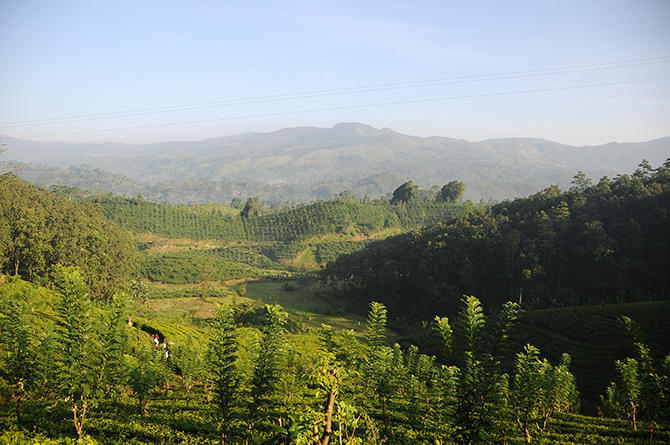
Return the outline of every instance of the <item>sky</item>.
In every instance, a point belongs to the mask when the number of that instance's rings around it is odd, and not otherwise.
[[[137,1],[0,0],[0,135],[47,141],[142,143],[205,138],[299,126],[329,127],[339,122],[358,122],[420,136],[438,135],[475,141],[503,137],[537,137],[575,145],[592,145],[615,141],[641,141],[670,136],[670,0],[538,1],[307,1],[303,2]]]

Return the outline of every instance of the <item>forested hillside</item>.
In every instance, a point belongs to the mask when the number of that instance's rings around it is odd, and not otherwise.
[[[25,183],[9,172],[0,177],[0,266],[3,273],[34,279],[47,275],[55,264],[71,265],[80,268],[88,286],[103,298],[109,298],[115,289],[122,289],[130,280],[136,266],[136,250],[132,242],[130,234],[112,222],[108,221],[96,205],[88,203],[74,203],[66,198]]]
[[[568,192],[552,187],[529,197],[481,208],[463,215],[453,222],[413,231],[370,245],[360,252],[340,258],[328,266],[323,275],[325,282],[356,290],[364,298],[376,296],[395,310],[422,318],[443,312],[450,312],[463,293],[478,295],[486,305],[495,306],[509,300],[518,301],[525,307],[543,307],[663,299],[670,296],[670,161],[655,169],[644,162],[633,175],[620,175],[613,179],[603,178],[595,185],[582,174],[577,175]]]

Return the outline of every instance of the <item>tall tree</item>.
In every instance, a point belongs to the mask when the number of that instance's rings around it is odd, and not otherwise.
[[[401,204],[406,203],[410,201],[418,196],[418,186],[411,181],[409,181],[399,186],[393,193],[390,202],[392,204]]]
[[[449,202],[453,203],[459,201],[465,191],[465,186],[463,182],[454,180],[446,184],[441,188],[439,193],[439,197],[442,202]]]
[[[110,395],[115,399],[119,394],[119,387],[123,382],[123,359],[127,344],[126,325],[123,317],[127,296],[117,294],[112,297],[111,303],[104,313],[99,331],[100,343],[100,350],[104,352],[98,355],[99,362],[98,367],[98,383],[106,396]]]
[[[36,352],[31,339],[31,334],[25,308],[22,304],[9,300],[0,309],[0,353],[2,357],[0,361],[0,375],[9,385],[10,398],[14,400],[17,422],[22,423],[22,402],[36,382]]]
[[[79,272],[74,268],[57,265],[54,271],[54,281],[56,289],[61,297],[55,307],[57,316],[55,336],[60,348],[56,357],[58,373],[56,377],[59,393],[63,400],[69,401],[72,411],[75,430],[80,439],[83,434],[83,429],[87,411],[91,404],[96,382],[96,365],[98,361],[94,341],[94,329],[90,312],[91,304],[85,283]]]
[[[213,334],[208,347],[208,357],[215,396],[214,401],[218,409],[218,414],[220,434],[220,444],[224,445],[231,432],[235,417],[233,409],[236,403],[240,378],[235,362],[237,358],[237,345],[234,333],[235,326],[234,319],[234,313],[230,307],[225,306],[219,308],[213,326]]]
[[[281,394],[278,393],[282,376],[285,345],[284,326],[287,320],[287,314],[280,305],[265,305],[266,320],[255,346],[254,367],[250,387],[251,398],[249,410],[248,437],[255,428],[259,432],[271,429],[272,423],[278,416],[278,410]]]

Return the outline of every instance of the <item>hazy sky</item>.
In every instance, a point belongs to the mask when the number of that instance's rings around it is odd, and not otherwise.
[[[670,0],[590,1],[390,1],[276,2],[0,0],[0,134],[44,140],[150,142],[164,140],[188,140],[253,131],[268,131],[291,126],[331,126],[338,122],[360,122],[416,135],[438,135],[475,140],[512,136],[535,136],[577,145],[621,141],[641,141],[670,135]]]

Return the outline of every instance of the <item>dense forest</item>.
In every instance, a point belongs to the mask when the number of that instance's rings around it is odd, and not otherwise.
[[[235,206],[175,206],[103,195],[92,197],[66,186],[43,190],[6,173],[0,180],[0,254],[0,430],[0,443],[152,443],[289,444],[660,443],[670,441],[670,368],[667,293],[670,162],[654,169],[644,162],[637,172],[593,185],[580,173],[569,191],[550,188],[528,198],[492,205],[459,204],[464,188],[457,181],[427,192],[409,181],[396,188],[389,201],[356,200],[349,196],[278,210],[264,208],[253,199]],[[313,274],[323,267],[320,287]]]
[[[107,220],[97,206],[85,203],[75,203],[63,197],[25,183],[9,172],[0,177],[0,267],[3,273],[37,279],[48,274],[52,266],[59,264],[78,267],[89,287],[102,298],[108,299],[116,289],[121,289],[128,283],[136,265],[136,252],[130,235],[114,223]]]
[[[556,187],[550,187],[530,197],[478,208],[462,215],[451,223],[441,223],[371,244],[360,252],[342,256],[328,265],[323,275],[323,281],[356,291],[365,298],[376,298],[398,311],[424,318],[437,313],[451,313],[462,294],[477,294],[487,306],[498,306],[511,298],[526,307],[545,307],[660,299],[668,299],[670,289],[670,161],[654,169],[645,161],[632,175],[620,175],[613,179],[603,178],[594,185],[582,174],[576,175],[571,188],[564,192]]]

